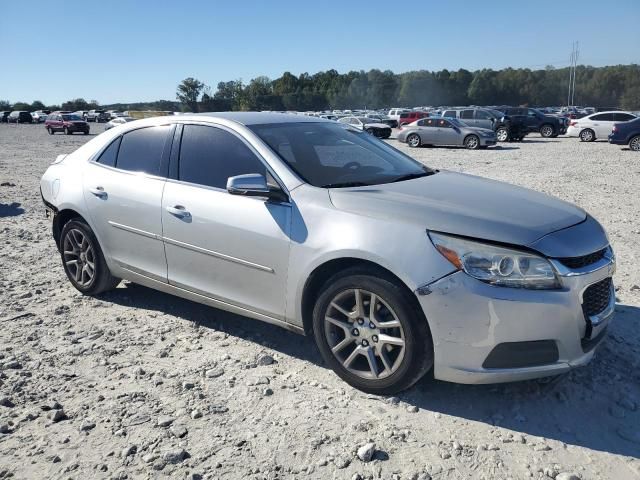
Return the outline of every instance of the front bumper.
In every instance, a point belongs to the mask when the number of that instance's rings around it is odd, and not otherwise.
[[[434,346],[434,376],[438,379],[460,383],[495,383],[523,380],[559,374],[588,363],[594,355],[595,348],[605,336],[606,329],[612,318],[615,307],[615,294],[612,283],[608,306],[596,316],[587,317],[582,308],[582,295],[587,287],[612,276],[615,266],[613,255],[609,253],[605,258],[579,270],[570,270],[553,260],[563,288],[555,290],[528,290],[493,286],[475,279],[460,270],[427,286],[418,297],[430,325]],[[494,365],[495,353],[490,357],[496,347],[503,344],[525,348],[536,346],[531,355],[532,362],[523,366],[523,355],[514,358],[511,367],[506,367],[510,360],[502,355],[501,364],[505,368],[487,368],[488,364]],[[537,364],[535,359],[542,345],[553,345],[555,356]]]
[[[608,142],[611,144],[621,145],[625,145],[629,142],[625,139],[621,138],[616,138],[613,133],[608,136]]]

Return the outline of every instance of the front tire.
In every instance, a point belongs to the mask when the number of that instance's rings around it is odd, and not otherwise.
[[[70,128],[65,127],[64,129],[64,133],[67,135],[71,135],[73,133],[68,129]]]
[[[582,142],[592,142],[596,139],[594,130],[589,129],[585,129],[580,132],[579,137]]]
[[[629,148],[633,151],[640,151],[640,135],[639,135],[632,137],[629,143]]]
[[[496,133],[497,141],[501,142],[505,142],[508,140],[509,134],[508,128],[504,127],[499,127],[496,131]]]
[[[546,124],[542,126],[541,125],[540,132],[541,136],[545,138],[549,138],[553,136],[554,134],[554,128],[550,125]]]
[[[410,134],[407,138],[406,140],[408,145],[412,148],[416,148],[420,146],[421,144],[421,140],[418,134]]]
[[[433,366],[433,348],[431,336],[424,316],[417,310],[407,290],[373,268],[355,267],[335,275],[327,281],[315,305],[313,313],[313,329],[316,342],[323,358],[338,376],[355,388],[370,393],[382,395],[393,394],[411,387]]]
[[[47,127],[47,130],[50,135],[53,135],[54,133],[53,129],[51,127]]]
[[[63,226],[60,237],[60,251],[64,270],[69,280],[75,288],[85,295],[97,295],[114,288],[119,284],[120,279],[113,277],[110,272],[97,239],[89,226],[81,219],[72,219]]]
[[[480,142],[479,138],[475,135],[470,135],[465,138],[464,142],[464,146],[468,149],[474,150],[479,148],[480,146]]]

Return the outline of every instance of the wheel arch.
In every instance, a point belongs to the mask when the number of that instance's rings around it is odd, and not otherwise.
[[[420,305],[415,295],[410,287],[398,276],[390,270],[379,264],[374,261],[353,257],[341,257],[328,260],[317,266],[308,276],[301,295],[300,305],[304,331],[306,335],[312,335],[313,327],[313,308],[322,288],[328,279],[339,272],[358,267],[362,267],[363,271],[367,270],[391,281],[404,289],[417,312],[424,319],[428,327],[428,322]]]
[[[474,136],[478,139],[479,143],[480,141],[480,137],[478,134],[471,132],[464,136],[462,144],[465,145],[466,142],[469,137]]]
[[[60,236],[63,228],[66,223],[73,219],[78,218],[88,224],[87,220],[81,214],[74,210],[69,208],[67,208],[57,212],[54,217],[52,225],[52,232],[56,245],[60,250]]]

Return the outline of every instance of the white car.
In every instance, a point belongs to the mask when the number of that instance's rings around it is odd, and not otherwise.
[[[34,122],[37,123],[43,123],[46,119],[48,114],[42,111],[36,111],[31,113]]]
[[[411,111],[412,110],[401,108],[395,108],[390,110],[389,111],[387,115],[390,119],[391,119],[395,120],[399,122],[400,116],[402,113],[406,113]]]
[[[582,142],[590,142],[599,139],[606,140],[611,133],[614,123],[619,123],[628,121],[637,118],[635,115],[629,112],[616,111],[598,112],[579,119],[571,120],[566,134],[571,137],[579,137]]]
[[[120,116],[115,118],[114,118],[105,124],[105,131],[117,126],[130,122],[136,119],[126,116]]]

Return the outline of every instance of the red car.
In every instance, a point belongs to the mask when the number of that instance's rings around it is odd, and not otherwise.
[[[424,112],[414,111],[413,112],[401,113],[398,123],[399,126],[410,124],[419,119],[429,117],[428,113]]]
[[[65,112],[53,112],[46,117],[45,126],[49,134],[53,135],[57,131],[61,131],[68,135],[78,132],[88,134],[90,129],[88,123],[76,114]]]

